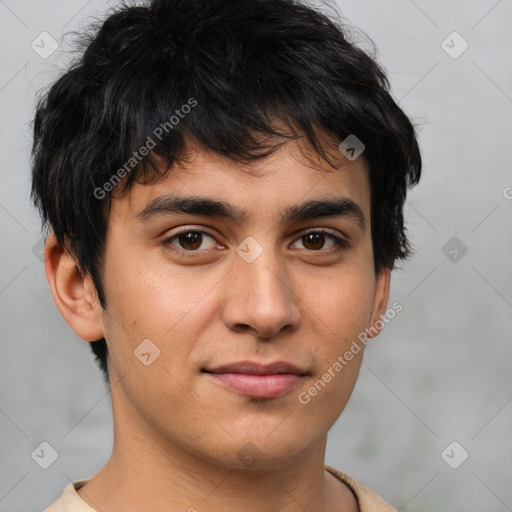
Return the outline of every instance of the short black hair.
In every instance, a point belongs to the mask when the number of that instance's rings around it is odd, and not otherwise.
[[[387,77],[375,58],[351,42],[342,23],[296,0],[156,0],[135,7],[122,3],[100,23],[93,24],[82,43],[80,56],[38,101],[34,121],[32,160],[32,200],[41,213],[44,229],[53,231],[59,243],[70,248],[83,274],[92,276],[102,308],[107,308],[101,276],[103,251],[113,190],[128,192],[134,182],[147,183],[160,179],[183,155],[186,141],[194,140],[206,149],[243,163],[267,157],[293,136],[303,138],[317,154],[330,161],[322,133],[340,142],[354,134],[365,146],[363,155],[370,171],[372,241],[375,271],[394,267],[396,260],[408,257],[411,251],[404,227],[403,209],[407,189],[420,181],[421,157],[414,126],[392,97]],[[103,338],[90,344],[108,383],[107,344]],[[275,119],[289,128],[286,133],[276,128]]]

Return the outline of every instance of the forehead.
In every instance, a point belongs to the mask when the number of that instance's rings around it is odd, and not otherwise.
[[[370,209],[370,189],[368,167],[363,157],[350,161],[341,154],[331,152],[329,156],[336,167],[332,166],[313,152],[306,152],[298,141],[290,141],[268,157],[248,163],[241,163],[215,153],[207,151],[198,145],[189,144],[184,159],[174,165],[160,181],[150,184],[135,183],[125,197],[112,201],[113,214],[133,220],[145,221],[152,209],[165,208],[163,203],[171,204],[169,200],[171,194],[175,199],[186,198],[214,199],[215,205],[209,205],[221,215],[237,222],[249,222],[256,214],[259,218],[272,217],[275,222],[277,212],[282,223],[298,217],[292,212],[295,205],[322,199],[346,200],[355,204],[361,210],[363,219],[369,219]]]

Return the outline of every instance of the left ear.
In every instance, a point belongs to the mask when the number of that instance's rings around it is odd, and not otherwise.
[[[383,325],[383,321],[378,322],[385,314],[389,298],[390,283],[391,269],[386,268],[381,270],[380,270],[376,278],[377,280],[373,308],[370,322],[370,326],[368,330],[368,335],[371,339],[375,337],[381,332]]]

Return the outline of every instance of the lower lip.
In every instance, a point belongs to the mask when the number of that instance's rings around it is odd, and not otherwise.
[[[221,384],[241,393],[252,397],[267,398],[271,398],[283,395],[293,389],[301,379],[301,376],[294,374],[282,374],[260,375],[233,373],[208,373],[209,376]]]

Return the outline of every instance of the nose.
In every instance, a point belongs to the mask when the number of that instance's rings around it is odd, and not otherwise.
[[[297,306],[298,298],[293,291],[293,285],[285,263],[272,249],[265,247],[257,259],[249,263],[237,254],[233,267],[226,277],[224,302],[221,307],[221,312],[225,325],[230,329],[237,332],[253,332],[260,338],[273,338],[285,329],[292,331],[297,329],[300,319],[300,313]]]

